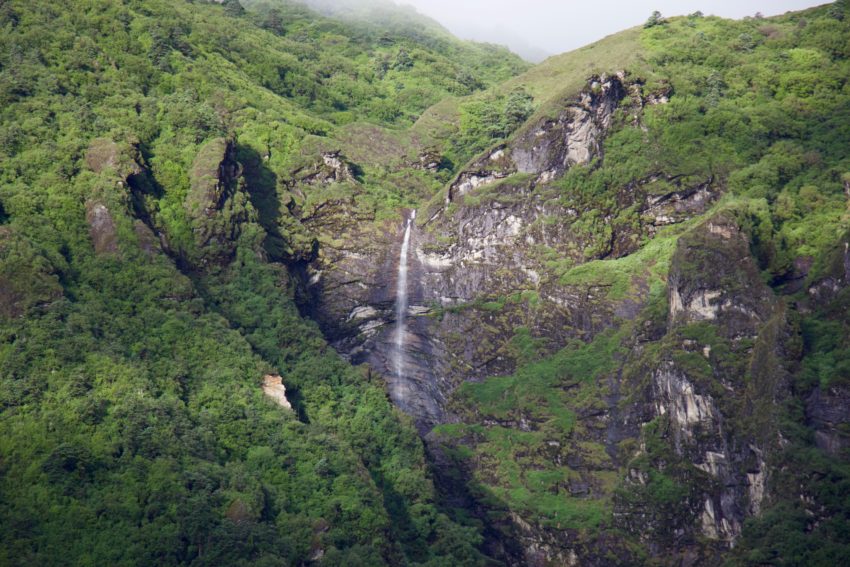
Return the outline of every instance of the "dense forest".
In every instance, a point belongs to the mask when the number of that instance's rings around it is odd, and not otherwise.
[[[850,550],[850,8],[845,1],[771,18],[663,17],[532,67],[502,47],[461,41],[416,12],[378,1],[367,13],[322,13],[290,0],[0,0],[0,565],[840,565]],[[427,419],[392,398],[380,363],[390,330],[400,227],[411,209],[417,209],[413,274],[419,375],[428,377],[439,419]],[[282,376],[292,409],[281,407],[262,392],[265,376]],[[452,273],[443,289],[428,262]],[[511,213],[507,226],[491,219]]]
[[[468,94],[525,69],[525,64],[504,50],[467,44],[414,28],[342,25],[289,3],[248,15],[237,4],[144,1],[4,2],[2,6],[2,182],[2,351],[1,564],[300,564],[324,550],[323,563],[345,565],[479,560],[477,528],[452,521],[435,506],[421,445],[411,425],[387,401],[381,382],[344,363],[295,309],[287,269],[263,261],[263,233],[253,201],[268,187],[260,179],[257,193],[234,204],[223,223],[243,219],[223,243],[197,242],[184,200],[202,181],[204,167],[216,169],[215,140],[239,138],[236,150],[246,162],[272,151],[258,178],[294,158],[305,135],[322,136],[354,118],[405,124],[443,96]],[[259,387],[263,374],[283,373],[298,410],[291,414],[264,400]],[[109,207],[112,230],[99,250],[93,248],[87,221],[95,202]]]

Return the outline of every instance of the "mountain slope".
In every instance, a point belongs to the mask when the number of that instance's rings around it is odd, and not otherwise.
[[[465,93],[524,66],[518,59],[501,52],[496,66],[477,58],[487,50],[442,37],[387,35],[373,29],[353,28],[283,4],[274,18],[204,3],[91,1],[87,2],[4,2],[0,8],[2,117],[0,159],[0,296],[2,388],[0,471],[0,561],[4,564],[300,564],[321,558],[327,564],[479,563],[477,528],[455,524],[437,509],[421,445],[408,421],[389,405],[381,382],[345,364],[294,308],[294,283],[285,267],[266,262],[267,254],[289,254],[298,246],[298,233],[266,235],[260,223],[276,223],[275,168],[294,159],[305,134],[323,135],[354,117],[402,123],[448,92]],[[262,395],[263,375],[281,374],[296,411],[285,411]]]
[[[339,216],[327,225],[342,231],[344,246],[325,245],[308,269],[312,312],[338,349],[387,375],[396,403],[416,418],[443,473],[442,488],[467,494],[499,535],[509,562],[516,564],[589,564],[680,563],[755,562],[782,554],[793,564],[827,563],[843,554],[848,541],[831,530],[846,521],[846,508],[829,494],[846,483],[844,387],[844,341],[826,344],[822,332],[847,324],[840,315],[847,283],[847,26],[843,4],[780,17],[736,22],[694,14],[610,37],[590,48],[555,58],[493,90],[431,107],[411,130],[444,137],[443,157],[469,156],[428,203],[420,202],[411,244],[413,251],[405,376],[399,377],[389,362],[395,354],[392,272],[404,230],[399,222],[370,231]],[[535,99],[525,121],[505,129],[502,114],[519,86]],[[808,455],[831,480],[816,472],[801,463],[797,455]]]
[[[290,1],[214,2],[88,0],[84,2],[3,2],[0,9],[0,430],[0,564],[661,565],[839,564],[847,554],[848,410],[848,242],[850,15],[844,2],[775,18],[732,21],[693,15],[626,31],[530,68],[503,49],[460,42],[407,11],[382,13],[382,22],[324,17]],[[397,347],[396,295],[399,254],[411,208],[407,333]],[[281,376],[292,411],[262,392]]]

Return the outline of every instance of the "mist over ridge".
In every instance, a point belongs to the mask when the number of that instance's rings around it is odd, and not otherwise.
[[[625,3],[614,0],[603,0],[592,3],[571,0],[560,2],[545,0],[468,0],[461,2],[449,0],[339,0],[297,0],[323,13],[342,17],[375,18],[395,3],[398,7],[415,9],[418,13],[430,17],[461,39],[504,45],[528,61],[537,63],[549,56],[572,50],[624,29],[642,24],[653,11],[658,10],[665,16],[685,15],[699,10],[706,14],[730,18],[740,18],[761,13],[768,16],[824,4],[816,0],[745,0],[737,2],[730,0],[641,0]]]

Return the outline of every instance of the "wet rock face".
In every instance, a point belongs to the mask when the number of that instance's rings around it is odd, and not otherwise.
[[[89,225],[89,231],[91,236],[95,251],[99,255],[114,254],[118,253],[118,246],[115,222],[108,208],[102,202],[91,202],[87,204],[86,219]]]
[[[605,291],[561,285],[547,276],[543,261],[531,254],[535,242],[546,242],[565,251],[573,238],[567,226],[545,224],[542,219],[568,214],[561,206],[528,196],[526,187],[505,187],[501,196],[516,197],[509,202],[462,208],[453,216],[433,220],[433,226],[413,226],[410,239],[407,327],[404,356],[408,375],[402,385],[396,381],[393,365],[398,256],[405,228],[401,222],[387,223],[371,229],[340,212],[322,220],[324,228],[333,223],[338,238],[321,246],[318,259],[306,267],[304,275],[310,298],[310,314],[318,321],[335,348],[355,363],[368,362],[371,368],[386,378],[395,402],[414,417],[424,432],[439,423],[452,419],[445,406],[448,395],[463,382],[511,372],[517,363],[503,348],[518,327],[525,326],[551,341],[553,350],[579,334],[594,335],[616,316],[634,316],[639,307],[632,299],[609,303],[595,299]],[[541,308],[530,311],[526,302],[510,303],[504,297],[524,290],[540,302]]]
[[[309,218],[305,224],[316,234],[325,234],[317,258],[303,269],[308,291],[307,310],[317,319],[335,348],[354,363],[368,362],[373,369],[387,378],[400,407],[412,414],[423,430],[453,418],[444,405],[449,395],[460,383],[514,371],[517,362],[504,349],[518,327],[528,327],[534,336],[546,336],[549,351],[557,350],[573,337],[589,338],[609,326],[616,317],[635,318],[649,289],[637,282],[638,294],[623,300],[606,301],[603,287],[560,285],[541,251],[579,263],[588,261],[583,249],[590,244],[570,227],[585,211],[569,208],[556,192],[538,189],[573,166],[601,156],[601,144],[619,106],[649,104],[623,75],[592,78],[583,94],[569,100],[557,117],[538,120],[508,143],[490,150],[457,176],[448,188],[445,206],[421,212],[411,235],[407,353],[412,378],[403,386],[395,383],[391,367],[398,254],[404,232],[404,222],[374,224],[368,219],[351,218],[355,208],[341,201]],[[702,211],[718,196],[710,181],[694,186],[670,181],[672,191],[651,197],[642,185],[624,189],[621,207],[636,205],[648,215],[665,216],[667,223],[680,222]],[[614,235],[606,253],[618,256],[633,252],[639,239],[626,233]],[[295,179],[335,180],[334,175],[317,176],[324,166],[296,172]],[[540,304],[531,312],[527,303],[505,300],[524,293]],[[653,229],[648,224],[644,232],[650,236]],[[424,159],[436,163],[436,157]]]
[[[547,184],[575,165],[601,156],[601,144],[619,106],[653,104],[620,77],[599,79],[554,118],[542,120],[509,142],[484,154],[450,183],[445,202],[420,212],[410,234],[407,327],[404,344],[405,376],[400,381],[394,369],[398,261],[405,221],[377,222],[358,213],[353,201],[340,200],[301,220],[313,233],[323,235],[316,258],[302,266],[306,291],[305,308],[316,319],[335,348],[355,364],[364,363],[386,379],[393,402],[413,417],[424,436],[437,424],[468,418],[473,409],[454,406],[452,393],[464,382],[513,373],[518,361],[509,344],[520,326],[541,340],[540,353],[553,353],[575,338],[587,341],[606,329],[640,318],[649,298],[650,284],[635,275],[625,296],[610,296],[605,286],[564,282],[552,265],[552,257],[573,266],[595,259],[626,256],[661,228],[703,214],[721,194],[712,179],[690,179],[660,172],[619,189],[615,208],[637,210],[636,223],[611,230],[610,241],[589,256],[585,249],[595,244],[573,226],[587,214],[599,214]],[[609,377],[608,396],[589,414],[576,416],[588,431],[585,437],[546,445],[547,457],[580,471],[590,466],[567,445],[585,440],[605,447],[613,472],[634,456],[620,453],[620,442],[640,444],[645,427],[663,422],[669,451],[654,464],[661,469],[674,462],[669,476],[689,490],[678,514],[619,506],[620,526],[641,536],[650,522],[653,553],[664,554],[684,538],[682,557],[700,553],[699,539],[714,549],[727,549],[738,536],[745,518],[760,511],[768,486],[766,459],[776,440],[743,433],[731,426],[753,413],[769,424],[772,404],[783,396],[785,370],[777,367],[745,381],[742,369],[729,369],[719,352],[728,349],[741,359],[764,357],[780,349],[785,328],[779,303],[761,279],[745,233],[733,217],[719,214],[681,237],[668,277],[668,318],[652,321],[642,340],[665,345],[657,359],[645,363],[640,377]],[[517,513],[502,526],[517,549],[510,552],[514,564],[606,564],[598,541],[591,545],[566,529],[547,527]],[[588,475],[579,475],[564,488],[576,497],[598,498],[602,490]],[[503,421],[481,420],[480,425],[538,432],[540,424],[519,413]],[[682,330],[701,324],[713,327],[718,337],[713,344],[682,338]],[[645,471],[635,470],[625,485],[646,490],[651,479]],[[620,404],[620,390],[628,390],[629,405]]]
[[[850,395],[850,388],[839,386],[835,386],[827,389],[816,388],[807,401],[807,414],[815,429],[815,440],[818,447],[832,454],[838,454],[850,447]]]
[[[834,455],[846,455],[850,444],[850,388],[844,383],[834,382],[827,385],[817,384],[806,401],[806,413],[808,421],[815,431],[815,440],[818,447]],[[829,271],[826,276],[810,285],[808,289],[808,296],[814,307],[820,309],[829,314],[830,320],[841,321],[846,315],[846,305],[847,289],[850,284],[850,234],[845,234],[831,254]]]
[[[370,226],[351,211],[342,208],[320,221],[325,230],[332,223],[340,238],[321,247],[317,259],[305,267],[303,275],[308,295],[307,308],[311,317],[317,320],[334,348],[355,364],[368,363],[372,370],[384,376],[394,401],[404,411],[415,417],[420,428],[424,432],[443,420],[444,392],[440,377],[444,374],[444,347],[430,336],[428,329],[431,309],[423,299],[422,268],[412,252],[417,247],[420,236],[417,230],[412,230],[410,240],[407,328],[405,344],[406,379],[399,384],[394,367],[396,319],[395,309],[399,255],[404,229],[402,223],[385,223]]]

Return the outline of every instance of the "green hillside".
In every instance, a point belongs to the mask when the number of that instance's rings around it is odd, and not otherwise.
[[[850,8],[843,2],[782,16],[734,21],[700,15],[655,20],[532,67],[502,47],[458,41],[432,20],[379,1],[366,12],[320,14],[289,0],[0,0],[0,565],[555,565],[574,560],[586,565],[839,565],[850,552],[850,409],[850,255]],[[477,222],[496,235],[487,214],[529,206],[528,235],[509,255],[535,276],[534,284],[514,285],[511,265],[489,267],[470,297],[423,301],[414,318],[442,349],[423,364],[440,370],[447,418],[422,440],[422,421],[394,407],[380,369],[363,361],[371,336],[355,327],[362,313],[391,311],[400,218],[419,208],[415,261],[446,258],[476,239],[461,232]],[[542,173],[502,167],[504,152],[527,152],[568,109],[587,107],[613,76],[624,87],[591,159]],[[708,430],[682,433],[669,413],[656,416],[658,368],[676,368],[722,417],[721,445],[750,484],[729,488],[694,463],[707,451],[720,453]],[[679,321],[671,299],[680,289],[707,297],[717,289],[735,315]],[[734,494],[728,517],[742,519],[727,537],[702,520],[706,494]],[[263,394],[268,375],[282,377],[291,411]],[[699,189],[707,201],[655,214],[647,204],[686,201]],[[469,175],[494,175],[456,198],[451,191]],[[567,309],[548,298],[565,290],[579,299]],[[458,270],[471,272],[480,256],[469,253]],[[378,283],[351,268],[363,264]]]
[[[285,268],[264,261],[262,219],[252,202],[264,203],[279,171],[295,159],[308,136],[325,136],[355,118],[392,126],[408,123],[447,94],[464,95],[509,77],[526,65],[503,50],[462,43],[439,33],[350,25],[326,19],[290,3],[246,13],[231,2],[119,1],[3,2],[0,8],[0,189],[1,403],[0,408],[0,565],[300,564],[323,554],[323,564],[477,563],[477,529],[453,523],[436,508],[421,445],[410,423],[387,402],[381,381],[347,365],[326,345],[316,327],[300,317],[292,300],[294,289]],[[235,150],[251,172],[250,198],[236,199],[223,222],[233,227],[233,242],[203,243],[184,202],[222,158],[225,139],[239,139]],[[296,411],[287,413],[265,399],[259,387],[266,373],[282,373]],[[104,246],[95,252],[86,218],[98,203],[109,209]],[[278,237],[269,248],[287,247]]]

